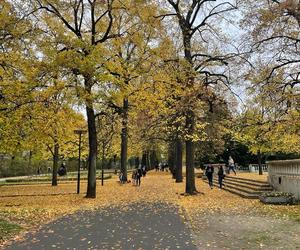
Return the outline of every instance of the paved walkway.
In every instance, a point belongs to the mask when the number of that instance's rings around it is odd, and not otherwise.
[[[300,249],[300,223],[286,218],[272,218],[272,217],[246,213],[244,214],[233,214],[229,215],[217,213],[211,214],[208,213],[194,219],[193,223],[194,223],[198,226],[194,230],[195,238],[199,249],[212,250],[210,249],[227,250],[255,250],[259,249],[272,250],[289,249],[287,250]]]
[[[45,249],[140,249],[187,249],[191,250],[196,249],[192,242],[191,233],[180,216],[176,207],[161,203],[151,204],[144,203],[140,204],[134,204],[124,207],[112,207],[107,209],[91,211],[87,211],[67,216],[60,219],[43,227],[35,234],[28,234],[25,241],[16,243],[7,248],[11,250],[18,249],[34,249],[38,250]]]

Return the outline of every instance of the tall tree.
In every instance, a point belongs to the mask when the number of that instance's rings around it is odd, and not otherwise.
[[[157,6],[143,1],[120,1],[119,5],[120,9],[116,14],[116,32],[122,32],[122,36],[115,39],[113,43],[110,45],[113,52],[112,57],[107,64],[108,71],[116,78],[116,90],[113,96],[108,100],[108,105],[114,108],[119,113],[122,122],[121,141],[121,170],[126,181],[127,179],[128,138],[130,123],[130,113],[132,106],[130,101],[141,86],[152,66],[152,52],[155,47],[153,43],[158,34],[159,20],[154,18],[157,12]]]
[[[81,97],[85,104],[88,127],[89,149],[88,174],[88,181],[86,198],[96,198],[96,170],[97,148],[96,117],[94,105],[95,99],[95,93],[97,84],[101,83],[101,66],[104,60],[103,53],[102,44],[111,39],[120,35],[111,33],[114,21],[113,14],[112,15],[114,0],[100,1],[93,0],[89,1],[78,0],[69,2],[61,1],[32,0],[36,13],[39,13],[38,20],[41,24],[41,28],[47,28],[47,32],[45,35],[47,39],[54,40],[58,46],[58,53],[57,57],[61,65],[71,70],[77,77],[77,88]]]
[[[211,1],[201,0],[184,1],[178,0],[167,0],[171,8],[161,15],[162,18],[169,17],[175,17],[175,20],[179,27],[181,32],[181,43],[183,47],[183,51],[185,62],[185,79],[184,86],[186,90],[188,100],[185,100],[186,105],[185,116],[185,122],[186,136],[185,140],[186,150],[186,193],[191,194],[196,193],[194,169],[194,150],[196,118],[194,104],[191,100],[195,99],[195,88],[198,84],[197,99],[208,95],[206,90],[209,86],[222,82],[228,85],[228,79],[224,71],[224,69],[220,71],[213,66],[226,66],[228,58],[232,56],[227,55],[216,47],[213,49],[205,48],[204,44],[208,43],[206,39],[212,41],[209,33],[219,38],[220,34],[217,30],[216,24],[221,15],[236,9],[236,3],[229,1],[222,1],[215,3],[211,3]],[[194,46],[197,38],[197,43],[201,42],[200,46]]]
[[[272,123],[268,116],[271,115],[267,111],[267,107],[259,105],[253,103],[249,105],[249,106],[237,121],[238,126],[235,135],[236,139],[244,144],[249,148],[250,152],[257,156],[259,167],[259,175],[263,175],[262,166],[262,161],[261,159],[263,154],[267,153],[272,151],[271,134]]]

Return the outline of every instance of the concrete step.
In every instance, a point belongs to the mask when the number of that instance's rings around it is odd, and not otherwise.
[[[255,180],[246,178],[239,177],[231,175],[226,175],[226,178],[234,180],[246,182],[258,184],[268,184],[268,182],[259,180]]]
[[[233,181],[230,179],[226,179],[226,177],[223,181],[224,184],[232,185],[237,186],[242,188],[251,189],[254,191],[259,191],[261,190],[266,191],[270,191],[274,189],[268,184],[262,185],[254,185],[251,183],[245,183],[241,182]],[[218,180],[217,178],[213,178],[215,179],[213,180],[218,182]]]
[[[226,185],[223,189],[229,192],[237,195],[244,198],[251,199],[257,199],[259,198],[259,194],[248,193],[238,190],[234,189],[236,188],[231,188],[227,186]]]
[[[239,196],[243,198],[252,199],[258,199],[259,197],[259,193],[250,193],[239,190],[235,188],[230,187],[226,185],[222,187],[222,189],[231,193]],[[219,187],[218,184],[214,183],[213,186],[218,188]],[[204,183],[205,181],[208,185],[208,181],[205,180]]]
[[[250,187],[240,187],[236,185],[232,184],[224,183],[224,187],[237,190],[238,191],[249,194],[259,194],[263,192],[265,192],[265,190],[257,190],[253,189]],[[218,186],[218,182],[216,181],[214,181],[213,184],[217,186]],[[207,180],[206,182],[208,183]]]
[[[244,178],[233,176],[226,175],[225,179],[223,181],[224,186],[223,189],[229,192],[240,196],[244,198],[253,199],[257,199],[261,193],[266,192],[274,190],[273,189],[267,182],[258,180],[255,180]],[[218,187],[218,177],[216,174],[214,177],[214,186]],[[208,184],[208,180],[204,180],[207,184]]]
[[[225,181],[233,183],[238,183],[248,185],[259,187],[269,187],[270,185],[266,182],[259,181],[246,179],[241,178],[231,177],[226,175],[225,179],[223,180]],[[218,177],[213,177],[216,178]]]
[[[226,188],[234,189],[241,192],[249,194],[254,194],[259,195],[264,192],[270,191],[271,190],[266,190],[262,189],[260,190],[249,188],[241,187],[234,185],[226,183],[225,184]]]

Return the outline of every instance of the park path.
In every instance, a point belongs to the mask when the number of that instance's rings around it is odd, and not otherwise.
[[[29,233],[26,237],[25,241],[15,243],[7,248],[11,250],[26,249],[36,249],[40,250],[45,249],[127,249],[196,249],[192,242],[191,232],[185,224],[183,219],[179,212],[178,207],[164,203],[135,203],[122,207],[119,206],[96,210],[80,212],[66,216],[42,227],[37,233]]]

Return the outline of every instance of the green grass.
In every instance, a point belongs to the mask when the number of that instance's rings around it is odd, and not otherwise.
[[[18,233],[22,228],[22,227],[16,224],[11,223],[6,221],[2,219],[0,219],[0,240],[4,240],[4,239],[8,238],[8,236]]]

